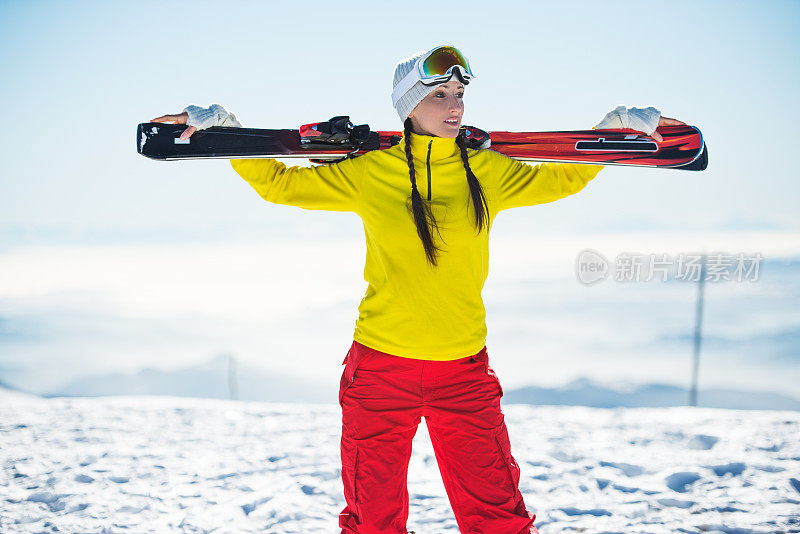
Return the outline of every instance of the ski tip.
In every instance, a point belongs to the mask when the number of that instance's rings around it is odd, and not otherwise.
[[[145,145],[147,141],[147,135],[145,131],[145,127],[147,126],[147,123],[141,123],[137,125],[136,142],[136,146],[137,152],[141,155],[146,155],[143,151]]]
[[[676,169],[694,171],[702,171],[706,169],[708,165],[708,155],[707,146],[704,142],[702,153],[693,161],[682,166],[674,167]]]
[[[137,152],[141,155],[154,160],[163,160],[168,159],[163,155],[159,154],[153,147],[153,143],[148,144],[148,142],[159,134],[163,130],[165,126],[170,127],[174,125],[159,123],[141,123],[137,125],[136,144]]]

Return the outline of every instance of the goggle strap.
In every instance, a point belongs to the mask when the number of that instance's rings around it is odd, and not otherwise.
[[[394,108],[401,97],[418,81],[425,82],[420,79],[419,75],[416,69],[412,69],[406,75],[395,87],[392,93],[392,104]],[[464,68],[459,65],[453,65],[451,73],[451,78],[456,72],[455,67],[459,68],[459,79],[463,79],[465,85],[468,84],[470,79],[475,78],[464,71]],[[433,77],[429,79],[436,79]]]

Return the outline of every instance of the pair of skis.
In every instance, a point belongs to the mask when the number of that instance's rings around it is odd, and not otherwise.
[[[142,123],[137,126],[137,151],[146,157],[163,160],[207,158],[304,158],[316,163],[328,163],[391,147],[400,142],[402,131],[371,131],[367,125],[354,126],[347,116],[337,116],[328,121],[305,125],[298,129],[269,129],[214,127],[197,131],[187,140],[178,139],[187,126],[161,123]],[[700,171],[706,169],[708,162],[707,148],[699,128],[687,125],[658,127],[663,140],[659,142],[644,134],[626,129],[526,132],[485,131],[469,126],[462,126],[469,148],[488,148],[521,161],[540,161],[667,168]]]

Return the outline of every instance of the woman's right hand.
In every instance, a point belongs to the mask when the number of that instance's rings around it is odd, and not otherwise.
[[[149,122],[160,122],[162,123],[173,122],[177,124],[187,124],[189,116],[188,112],[184,111],[183,113],[174,115],[164,115],[153,119]],[[180,139],[184,140],[190,137],[197,129],[195,126],[190,126],[181,134]]]

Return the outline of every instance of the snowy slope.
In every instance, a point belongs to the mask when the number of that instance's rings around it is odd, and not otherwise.
[[[18,390],[0,382],[0,402],[4,403],[16,400],[35,399],[40,397],[23,391]]]
[[[337,533],[337,515],[343,507],[339,457],[340,414],[338,405],[271,404],[168,397],[110,397],[102,398],[13,399],[0,404],[0,532],[210,532]],[[510,405],[504,407],[514,455],[522,469],[521,489],[542,533],[575,532],[661,533],[684,532],[766,533],[796,531],[800,524],[800,412],[675,408],[634,408],[538,407]],[[409,528],[420,534],[457,532],[424,425],[417,432],[409,473],[410,511]]]

